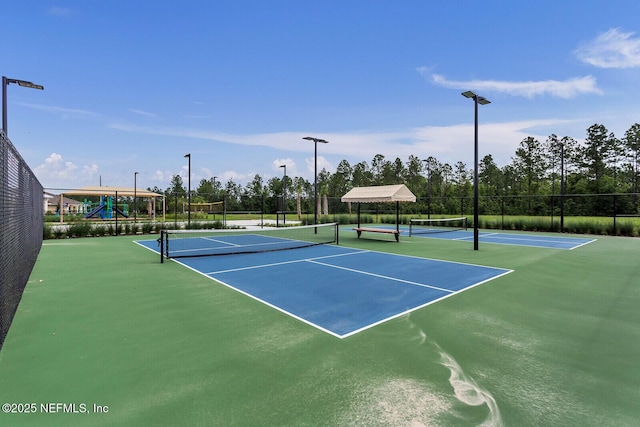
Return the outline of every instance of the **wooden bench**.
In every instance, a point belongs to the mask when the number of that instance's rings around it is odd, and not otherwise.
[[[370,228],[363,227],[359,227],[357,228],[353,228],[357,233],[358,238],[360,238],[362,232],[372,232],[389,234],[393,234],[395,238],[396,241],[399,242],[399,231],[397,230],[392,229]]]

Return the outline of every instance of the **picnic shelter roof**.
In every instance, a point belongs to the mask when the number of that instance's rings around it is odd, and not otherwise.
[[[367,203],[394,202],[416,202],[416,196],[403,184],[398,184],[396,185],[391,185],[364,187],[355,187],[345,194],[341,199],[342,202]]]
[[[122,187],[94,186],[83,187],[83,188],[65,191],[63,192],[64,196],[75,196],[79,195],[88,196],[116,196],[116,192],[118,196],[135,196],[143,198],[144,197],[164,197],[164,194],[155,193],[144,189],[136,188],[134,192],[134,188]]]

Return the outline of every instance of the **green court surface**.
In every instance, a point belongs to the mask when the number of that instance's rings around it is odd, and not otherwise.
[[[633,426],[640,418],[640,239],[606,237],[571,251],[543,248],[483,244],[474,252],[470,242],[402,237],[400,243],[385,238],[357,239],[354,233],[340,233],[343,246],[504,268],[514,272],[341,340],[171,261],[161,264],[157,255],[132,242],[153,236],[88,238],[45,241],[0,355],[0,425],[131,426],[156,425],[219,426]]]

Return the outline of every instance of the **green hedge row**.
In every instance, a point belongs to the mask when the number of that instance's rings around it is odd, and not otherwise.
[[[615,225],[612,217],[564,217],[564,232],[579,234],[606,235],[611,235],[633,237],[640,237],[640,217],[622,218],[616,218]],[[479,220],[479,228],[484,229],[510,230],[517,231],[560,232],[560,218],[554,216],[553,220],[549,217],[507,216],[500,216],[480,215]],[[396,215],[378,215],[362,214],[360,220],[362,224],[372,224],[376,223],[389,224],[396,224]],[[337,222],[342,225],[355,224],[357,220],[356,214],[343,214],[339,215],[320,216],[317,222]],[[408,226],[410,218],[415,218],[415,215],[400,215],[400,223]],[[473,216],[468,218],[468,227],[473,228]],[[433,219],[447,217],[443,215],[431,215]],[[312,223],[308,220],[302,222]],[[421,216],[426,219],[426,214]]]
[[[99,224],[88,222],[74,222],[67,226],[53,225],[46,223],[44,224],[43,235],[43,239],[79,238],[77,237],[95,237],[121,235],[145,234],[158,233],[164,229],[174,229],[176,224],[172,222],[162,223],[164,222],[120,223],[116,226],[114,223],[104,224]],[[219,229],[223,227],[221,221],[210,222],[193,222],[189,225],[182,228],[195,229]]]

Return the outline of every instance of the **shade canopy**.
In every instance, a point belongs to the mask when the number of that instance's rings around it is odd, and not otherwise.
[[[117,196],[134,196],[142,198],[147,197],[163,197],[165,195],[142,189],[138,189],[123,187],[92,186],[87,186],[79,189],[64,191],[64,196],[76,196],[80,195],[85,196]]]
[[[416,196],[403,184],[396,185],[392,185],[365,187],[356,187],[352,189],[341,198],[341,202],[364,203],[405,202],[416,202]]]

